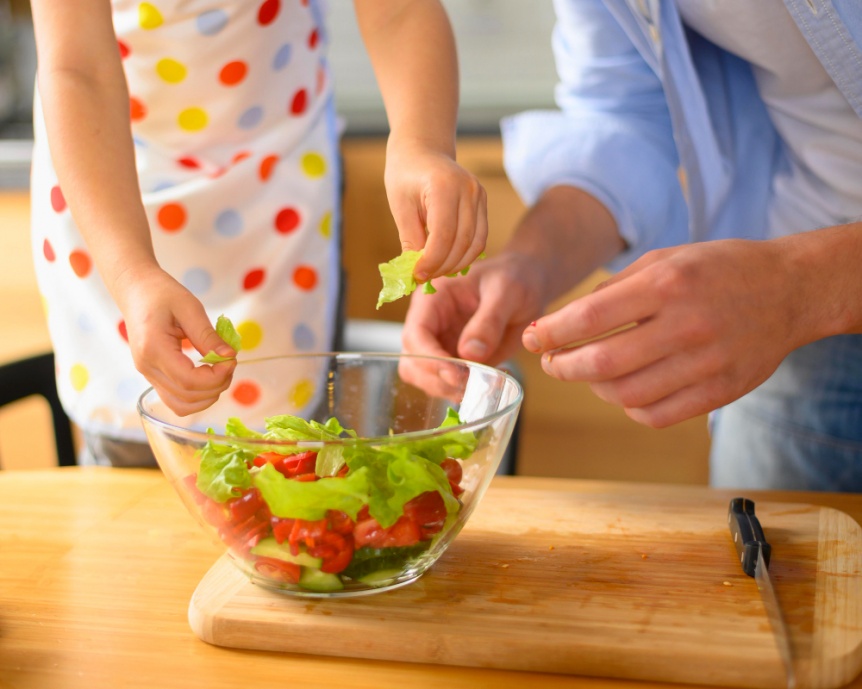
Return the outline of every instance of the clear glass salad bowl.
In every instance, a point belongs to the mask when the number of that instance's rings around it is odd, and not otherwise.
[[[460,360],[396,354],[331,353],[239,360],[230,389],[210,409],[182,418],[170,411],[152,387],[140,397],[138,408],[151,446],[159,465],[191,512],[215,541],[224,545],[233,561],[255,584],[278,591],[309,597],[351,596],[383,591],[411,583],[429,569],[454,539],[482,497],[507,448],[524,395],[518,381],[498,369]]]

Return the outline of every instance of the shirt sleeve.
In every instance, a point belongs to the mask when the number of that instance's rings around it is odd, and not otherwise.
[[[664,92],[660,80],[601,0],[556,0],[557,20],[552,41],[559,79],[555,94],[559,111],[530,111],[502,120],[505,169],[518,194],[530,206],[549,188],[562,185],[580,187],[604,203],[614,217],[628,248],[606,266],[617,271],[652,249],[683,243],[688,240],[688,214],[677,171],[679,164]]]

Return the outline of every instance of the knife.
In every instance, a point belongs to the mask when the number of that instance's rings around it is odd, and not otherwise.
[[[731,500],[728,513],[728,524],[744,572],[755,579],[764,604],[785,669],[788,689],[795,689],[796,683],[790,638],[768,571],[771,554],[771,546],[766,540],[760,523],[755,513],[755,503],[749,499],[738,497]]]

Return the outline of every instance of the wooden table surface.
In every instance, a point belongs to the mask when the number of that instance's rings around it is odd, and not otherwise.
[[[208,645],[191,632],[186,614],[193,591],[221,553],[193,520],[159,470],[125,470],[94,467],[0,472],[0,689],[49,689],[143,687],[156,689],[240,687],[393,688],[417,687],[442,689],[587,687],[594,689],[647,689],[681,687],[676,685],[404,663],[383,662],[231,650]],[[497,476],[494,485],[620,495],[698,493],[731,497],[730,492],[692,487]],[[862,520],[862,495],[779,492],[746,492],[755,499],[825,505],[844,511],[858,521]],[[862,689],[862,677],[849,686]]]

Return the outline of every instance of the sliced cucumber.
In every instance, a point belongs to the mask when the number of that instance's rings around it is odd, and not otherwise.
[[[299,583],[298,581],[299,586],[313,592],[330,592],[342,590],[344,586],[339,576],[335,574],[327,573],[323,572],[316,568],[302,567]]]
[[[385,584],[399,576],[402,571],[401,567],[396,569],[389,569],[379,570],[358,578],[358,581],[371,586]]]
[[[267,537],[259,541],[255,546],[251,548],[250,553],[257,556],[274,558],[302,566],[317,569],[321,567],[322,563],[322,559],[313,557],[303,550],[295,555],[290,551],[290,547],[287,543],[279,544],[274,537]]]

